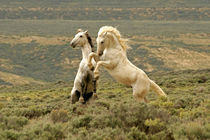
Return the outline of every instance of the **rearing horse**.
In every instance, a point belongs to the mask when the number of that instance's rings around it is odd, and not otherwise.
[[[94,71],[94,75],[96,79],[99,75],[99,67],[103,66],[109,73],[112,77],[121,83],[132,87],[133,91],[133,95],[136,99],[140,101],[143,100],[147,103],[146,95],[151,87],[158,95],[167,97],[166,96],[166,95],[160,87],[153,81],[149,79],[145,72],[134,65],[128,60],[127,56],[126,51],[128,47],[127,44],[127,40],[122,38],[120,33],[116,28],[109,26],[105,26],[101,27],[98,33],[97,42],[97,54],[92,52],[89,56],[89,67],[92,68],[92,64],[90,63],[92,59],[93,58],[98,61]]]
[[[71,95],[71,102],[74,103],[79,100],[80,102],[84,103],[93,95],[95,98],[96,96],[96,81],[93,75],[93,69],[91,70],[89,69],[88,64],[88,57],[91,52],[93,52],[93,45],[91,37],[89,36],[87,31],[83,31],[80,29],[78,29],[78,32],[72,40],[70,44],[73,48],[78,47],[80,47],[82,51],[82,55],[83,57],[79,65],[79,68],[76,77],[74,81],[74,87],[72,88]],[[94,65],[96,64],[94,60],[90,63]]]

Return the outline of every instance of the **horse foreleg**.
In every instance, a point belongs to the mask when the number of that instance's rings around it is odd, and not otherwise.
[[[99,78],[99,67],[102,66],[108,69],[112,69],[113,65],[110,61],[98,61],[96,67],[94,71],[94,78],[97,79]]]
[[[99,59],[97,54],[93,52],[89,54],[88,59],[88,66],[90,70],[93,70],[93,65],[91,61],[92,61],[92,59],[93,57],[96,63]]]

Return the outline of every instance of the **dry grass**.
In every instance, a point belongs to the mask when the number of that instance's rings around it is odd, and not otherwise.
[[[204,34],[197,34],[188,33],[184,34],[181,34],[177,36],[173,37],[161,36],[133,36],[131,40],[131,46],[139,43],[139,47],[136,49],[141,49],[143,48],[147,50],[151,53],[149,56],[154,56],[157,58],[161,59],[166,67],[178,70],[193,69],[205,69],[210,67],[210,64],[205,62],[210,61],[210,57],[209,53],[210,49],[208,45],[210,44],[209,35],[209,34],[202,33]],[[146,70],[150,71],[153,70],[152,66],[148,64],[144,64],[147,68]],[[134,62],[136,61],[140,61],[139,58],[134,58]],[[201,49],[200,48],[207,51],[197,51]],[[198,50],[193,50],[195,48]]]
[[[44,82],[34,80],[34,79],[26,77],[24,77],[17,75],[9,73],[3,72],[0,71],[0,79],[6,82],[16,86],[24,85],[29,84],[44,84]]]
[[[8,59],[2,59],[1,57],[0,62],[0,67],[5,69],[8,70],[12,70],[13,69],[13,65],[11,65],[11,61]]]
[[[47,37],[35,36],[10,36],[0,35],[0,43],[12,44],[14,45],[24,43],[28,43],[35,42],[41,45],[63,45],[70,42],[71,38],[62,36]]]
[[[208,68],[210,67],[210,63],[205,63],[210,60],[210,55],[206,53],[200,53],[193,51],[181,48],[179,48],[176,50],[172,50],[169,48],[163,47],[165,48],[151,49],[149,50],[156,56],[160,58],[164,61],[165,65],[171,68],[178,69],[178,70],[191,69],[203,69]]]
[[[130,38],[130,47],[133,48],[128,50],[128,55],[131,62],[147,72],[151,72],[155,70],[175,70],[198,69],[205,69],[210,67],[210,64],[205,62],[210,61],[210,54],[209,56],[210,49],[208,44],[210,43],[209,38],[209,34],[205,33],[187,33],[185,34],[179,34],[174,36],[160,35],[135,35]],[[81,59],[81,52],[79,48],[75,49],[70,48],[67,43],[69,43],[72,37],[52,36],[50,37],[36,36],[10,36],[0,35],[0,41],[2,49],[6,49],[5,47],[9,44],[8,53],[12,54],[7,56],[0,59],[0,65],[1,71],[7,71],[12,73],[18,69],[25,69],[25,73],[22,74],[33,77],[38,75],[32,75],[36,69],[28,69],[34,66],[40,70],[40,74],[44,72],[47,73],[52,72],[51,76],[52,76],[51,80],[63,79],[64,77],[73,78],[75,77],[71,74],[77,70],[79,63]],[[8,80],[7,78],[3,78],[10,83],[18,84],[28,84],[30,80],[20,80],[16,83],[16,81]],[[41,76],[36,79],[49,79],[50,75],[46,75],[46,77]],[[93,40],[96,47],[95,39],[94,37]],[[22,58],[18,63],[16,60]],[[16,52],[16,57],[12,57]],[[35,63],[38,65],[30,65]],[[20,53],[20,48],[22,50]]]

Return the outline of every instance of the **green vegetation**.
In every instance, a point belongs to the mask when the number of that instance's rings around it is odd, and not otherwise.
[[[34,19],[32,20],[41,19],[74,20],[196,20],[200,20],[209,21],[210,8],[125,8],[84,8],[72,8],[68,9],[58,8],[24,8],[20,7],[11,10],[11,8],[0,8],[0,19]]]
[[[181,0],[144,0],[110,0],[106,1],[96,0],[87,0],[83,1],[67,0],[58,0],[60,1],[52,0],[20,0],[14,0],[10,1],[0,1],[0,19],[35,19],[33,20],[40,19],[79,20],[198,20],[204,20],[209,21],[210,5],[208,0]]]
[[[53,84],[49,84],[41,87],[37,86],[33,88],[29,86],[19,87],[19,89],[9,88],[0,90],[0,139],[60,139],[135,139],[187,139],[210,139],[209,128],[209,116],[208,112],[210,104],[210,79],[210,69],[205,70],[169,72],[149,73],[150,78],[156,81],[168,95],[168,99],[164,98],[158,98],[155,93],[151,92],[148,94],[149,104],[136,102],[132,95],[132,90],[111,80],[105,80],[99,82],[98,98],[83,105],[79,103],[74,104],[70,104],[68,97],[71,89],[69,84],[60,82]]]
[[[140,21],[122,20],[118,21],[102,20],[82,20],[84,21],[76,20],[0,20],[0,35],[14,35],[29,36],[33,35],[42,36],[74,36],[77,29],[80,28],[89,30],[91,36],[95,37],[100,27],[106,25],[110,25],[116,27],[121,31],[124,36],[145,35],[153,36],[156,35],[162,35],[171,36],[188,33],[209,33],[210,25],[210,21]]]
[[[143,8],[150,7],[188,7],[192,8],[205,7],[209,7],[209,5],[210,5],[208,0],[199,0],[201,1],[194,0],[188,1],[190,0],[181,0],[183,1],[175,0],[167,0],[169,1],[161,0],[129,0],[131,1],[125,0],[109,0],[105,1],[97,0],[89,0],[83,1],[67,0],[69,1],[63,0],[58,0],[60,1],[52,0],[35,0],[37,1],[31,0],[20,0],[22,1],[16,0],[13,0],[9,1],[0,1],[0,7],[22,7],[26,8],[37,7],[45,7],[43,8],[50,7],[60,7],[64,8],[87,7],[124,7],[122,8],[129,7],[139,7]]]

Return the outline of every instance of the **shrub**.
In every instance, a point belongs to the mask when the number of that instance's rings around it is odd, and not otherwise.
[[[133,126],[127,135],[130,140],[147,140],[148,138],[148,137],[145,133],[140,131],[140,130],[137,129],[139,128],[134,127]]]
[[[198,83],[205,83],[208,79],[208,78],[204,76],[200,76],[199,78],[198,76]]]
[[[77,128],[82,127],[88,127],[90,122],[92,119],[92,117],[90,116],[85,116],[87,115],[77,118],[79,119],[74,119],[72,122],[73,127]]]
[[[149,133],[152,133],[153,134],[161,131],[165,129],[166,127],[164,123],[165,122],[161,122],[160,119],[156,119],[152,120],[153,119],[148,119],[145,121],[145,125],[149,127]]]
[[[18,140],[20,136],[20,134],[18,134],[18,132],[14,130],[6,130],[4,131],[0,131],[0,138],[3,139],[16,140]]]
[[[7,117],[3,116],[0,115],[0,124],[1,128],[8,129],[13,129],[18,130],[24,126],[24,125],[28,124],[28,119],[24,117],[20,116],[21,117],[15,116],[11,116]]]
[[[101,101],[97,101],[96,104],[96,105],[105,107],[105,108],[109,109],[110,108],[110,104],[106,102]]]
[[[50,111],[52,111],[47,108],[43,106],[39,107],[40,106],[36,107],[38,106],[31,106],[33,107],[25,108],[20,108],[19,110],[19,108],[14,111],[15,113],[15,115],[20,116],[24,116],[30,119],[31,118],[39,117],[46,114],[50,112]]]
[[[203,125],[202,125],[198,122],[188,122],[190,123],[183,124],[181,125],[179,130],[178,131],[178,137],[181,138],[186,137],[188,139],[208,139],[210,138],[209,129],[209,124]]]
[[[18,128],[22,127],[28,123],[28,119],[24,117],[11,116],[11,117],[6,118],[6,122],[8,130],[9,129],[20,129]]]
[[[106,113],[104,114],[103,114],[96,116],[95,117],[91,122],[90,124],[92,127],[102,129],[108,127],[115,128],[121,125],[119,124],[121,123],[119,119],[118,121],[118,118],[114,117],[112,113]]]
[[[61,139],[65,138],[65,135],[61,125],[54,125],[46,124],[44,127],[42,133],[43,131],[42,136],[47,138],[48,139]]]
[[[176,101],[174,105],[174,106],[176,109],[180,108],[184,108],[189,107],[187,106],[191,103],[192,99],[189,97],[184,97],[180,98],[177,100]]]
[[[107,128],[101,129],[97,129],[94,131],[92,132],[91,130],[91,134],[89,131],[89,135],[87,137],[91,140],[125,140],[127,139],[125,134],[124,133],[121,129],[117,127],[118,128],[105,127]]]
[[[68,117],[68,112],[65,110],[61,110],[63,109],[59,110],[53,110],[51,113],[51,119],[54,123],[59,122],[67,122],[69,118]]]
[[[0,111],[3,107],[4,109],[4,104],[2,103],[0,103]]]
[[[24,132],[20,133],[21,135],[20,134],[20,139],[48,139],[52,140],[59,139],[65,139],[66,135],[65,134],[65,127],[63,125],[59,124],[43,123],[45,124],[37,124],[33,127],[27,128],[29,129],[24,129]]]

